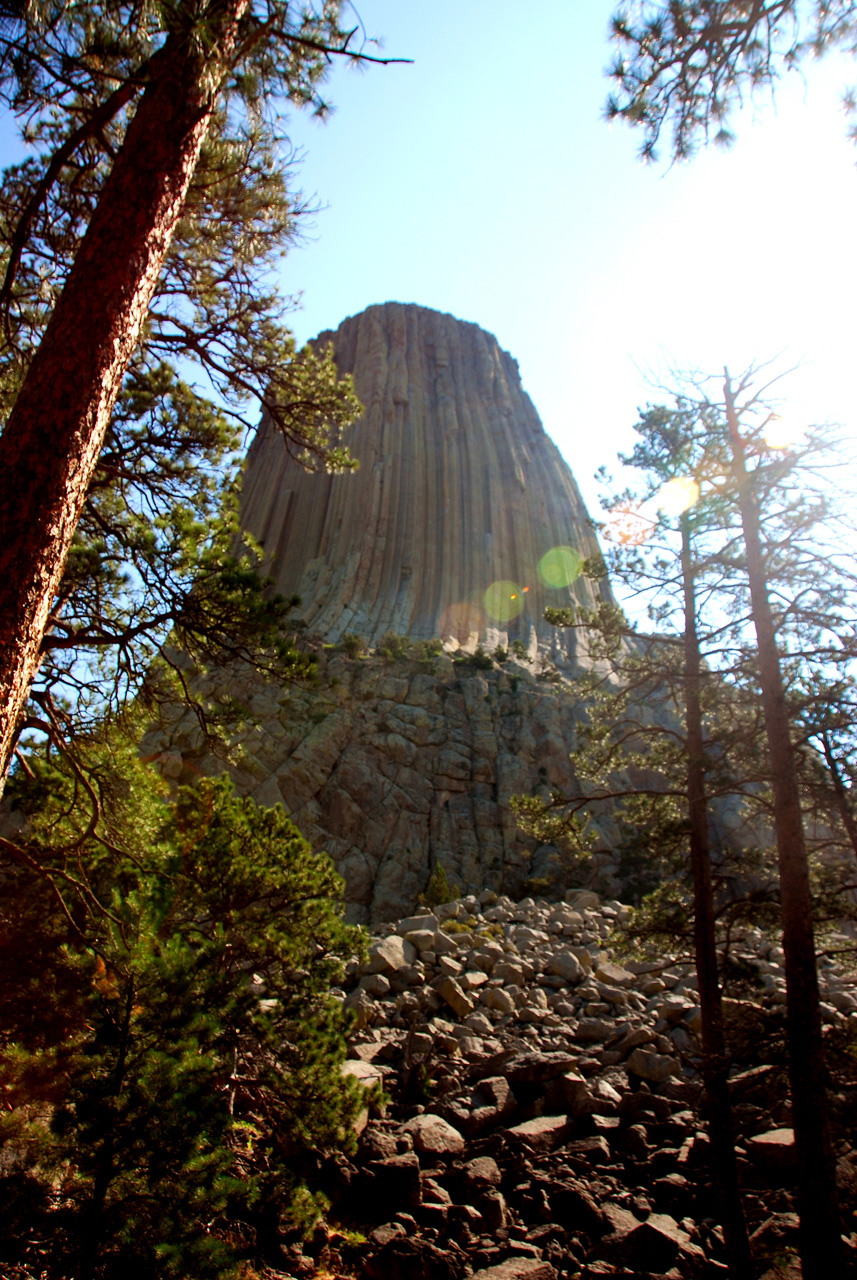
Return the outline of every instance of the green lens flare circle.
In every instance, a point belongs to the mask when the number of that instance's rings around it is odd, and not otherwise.
[[[483,603],[486,614],[498,622],[507,622],[519,616],[524,606],[524,597],[520,587],[515,582],[508,580],[498,580],[491,584],[484,593]]]
[[[557,589],[569,586],[580,576],[584,561],[580,553],[570,546],[558,546],[551,549],[542,556],[538,565],[539,576],[546,586]]]

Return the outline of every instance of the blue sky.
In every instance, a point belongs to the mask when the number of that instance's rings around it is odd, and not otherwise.
[[[519,5],[502,0],[362,0],[358,10],[368,33],[383,38],[385,55],[414,58],[413,65],[334,71],[327,91],[337,110],[326,125],[296,115],[290,132],[304,154],[299,184],[322,205],[308,243],[289,254],[281,273],[285,290],[304,293],[294,328],[301,341],[377,301],[410,301],[447,311],[492,331],[519,362],[524,385],[593,507],[597,498],[592,472],[631,444],[637,405],[664,398],[646,384],[647,376],[667,378],[670,366],[716,371],[774,359],[777,368],[802,367],[781,384],[785,412],[800,421],[829,419],[857,425],[853,367],[857,241],[852,230],[857,200],[857,151],[847,139],[840,95],[857,70],[832,58],[782,82],[773,108],[766,94],[736,119],[738,143],[727,152],[703,151],[690,165],[645,167],[635,159],[639,140],[628,127],[603,123],[611,2],[544,0],[528,19]]]

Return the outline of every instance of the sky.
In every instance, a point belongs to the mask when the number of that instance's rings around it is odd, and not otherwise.
[[[326,88],[336,111],[325,124],[295,113],[289,133],[304,157],[297,174],[302,191],[320,207],[305,242],[283,262],[282,288],[303,295],[293,326],[301,342],[372,304],[394,299],[436,308],[488,329],[519,362],[523,383],[594,511],[599,490],[592,473],[631,446],[638,406],[665,398],[650,382],[669,382],[671,369],[740,370],[771,360],[773,373],[800,366],[778,385],[783,414],[797,424],[829,420],[857,429],[852,308],[857,291],[857,148],[849,141],[840,99],[857,70],[833,57],[781,82],[773,107],[766,93],[734,119],[739,140],[729,151],[703,150],[690,164],[644,166],[636,157],[641,139],[626,125],[604,123],[610,0],[543,0],[530,17],[508,0],[360,0],[359,15],[368,34],[383,39],[382,56],[413,58],[413,64],[335,70]]]

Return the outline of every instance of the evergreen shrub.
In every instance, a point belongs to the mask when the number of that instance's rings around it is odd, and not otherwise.
[[[221,1277],[232,1273],[239,1252],[234,1241],[251,1239],[260,1254],[275,1252],[283,1230],[310,1229],[324,1203],[315,1190],[320,1160],[353,1142],[352,1123],[360,1104],[360,1089],[341,1074],[347,1018],[329,992],[348,959],[362,948],[362,934],[342,922],[341,882],[326,856],[314,853],[279,808],[266,810],[233,795],[228,779],[206,780],[166,801],[161,782],[127,749],[104,743],[89,748],[86,774],[31,758],[31,779],[15,778],[9,786],[30,824],[19,858],[4,849],[0,875],[0,1143],[2,1147],[0,1262],[39,1265],[45,1278]],[[94,831],[78,799],[82,788],[98,801],[101,820]]]

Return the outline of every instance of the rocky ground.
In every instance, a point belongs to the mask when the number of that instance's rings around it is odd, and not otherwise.
[[[711,1182],[698,1067],[700,1017],[693,966],[668,958],[623,964],[612,958],[609,942],[628,909],[586,891],[570,891],[564,903],[516,902],[486,892],[386,926],[374,937],[367,962],[353,965],[342,998],[357,1015],[346,1069],[368,1084],[382,1084],[387,1101],[366,1113],[356,1156],[330,1173],[331,1227],[320,1227],[313,1241],[293,1248],[288,1265],[295,1276],[349,1274],[372,1280],[547,1280],[562,1277],[713,1277],[728,1274]],[[782,1040],[785,995],[781,948],[756,930],[747,930],[731,944],[730,970],[740,981],[725,1007],[734,1062],[731,1083],[745,1204],[759,1272],[770,1280],[801,1275],[796,1259],[795,1156]],[[857,1203],[857,1164],[847,1135],[857,1083],[848,1047],[857,1033],[855,978],[824,956],[819,968],[834,1077],[840,1184],[848,1222]]]

